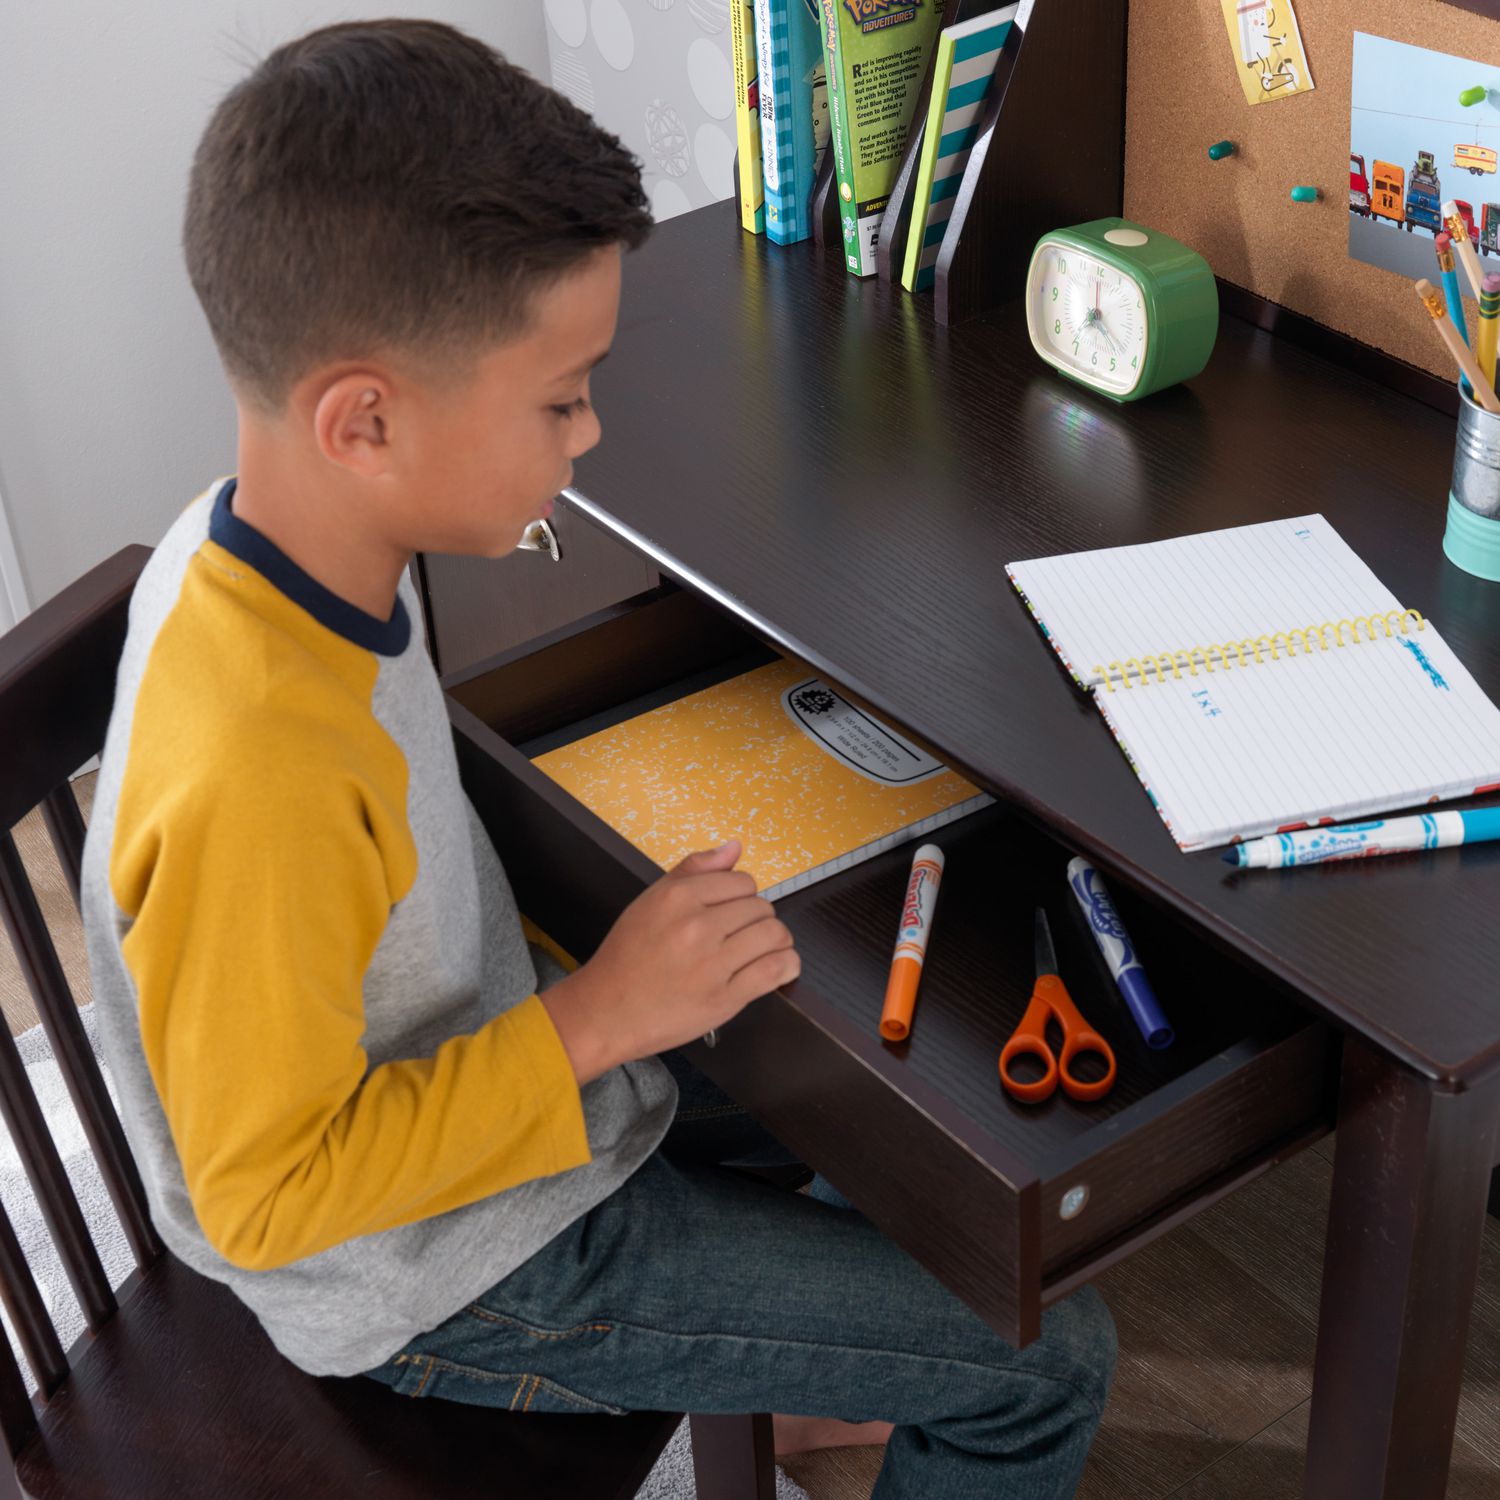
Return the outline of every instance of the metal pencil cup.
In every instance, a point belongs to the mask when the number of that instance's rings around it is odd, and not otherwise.
[[[1444,545],[1445,554],[1457,567],[1486,580],[1500,581],[1500,416],[1483,410],[1460,384],[1457,435]]]

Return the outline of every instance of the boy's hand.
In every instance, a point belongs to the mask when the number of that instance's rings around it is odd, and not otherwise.
[[[771,903],[757,895],[753,876],[733,868],[742,851],[733,840],[718,849],[691,854],[644,892],[622,913],[591,960],[541,995],[582,1085],[622,1062],[652,1055],[699,1037],[736,1015],[746,1004],[798,976],[800,965],[789,930],[775,917]]]

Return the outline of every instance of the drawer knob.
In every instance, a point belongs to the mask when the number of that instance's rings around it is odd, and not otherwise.
[[[517,546],[517,550],[527,550],[547,553],[554,562],[560,561],[560,549],[555,532],[546,519],[539,519],[529,524],[525,529]]]
[[[1089,1187],[1085,1184],[1078,1184],[1067,1190],[1062,1197],[1059,1208],[1059,1215],[1064,1220],[1070,1220],[1077,1217],[1086,1205],[1089,1197]]]

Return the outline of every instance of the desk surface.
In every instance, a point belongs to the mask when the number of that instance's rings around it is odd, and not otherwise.
[[[925,742],[938,754],[1293,988],[1312,1005],[1427,1076],[1462,1085],[1500,1064],[1500,844],[1279,873],[1235,874],[1215,852],[1179,853],[1091,702],[1065,675],[1004,575],[1006,562],[1321,511],[1405,604],[1428,614],[1489,694],[1500,701],[1500,587],[1468,577],[1441,553],[1453,420],[1228,317],[1207,370],[1191,384],[1121,408],[1045,369],[1030,350],[1020,299],[951,331],[934,325],[930,301],[850,276],[808,244],[782,249],[739,231],[731,201],[669,221],[628,262],[618,339],[592,383],[605,439],[579,466],[569,501]]]

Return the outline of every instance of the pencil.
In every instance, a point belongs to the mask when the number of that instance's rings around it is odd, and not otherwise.
[[[1497,336],[1500,332],[1500,274],[1488,273],[1483,278],[1476,338],[1476,353],[1478,362],[1488,384],[1493,387],[1496,367]]]
[[[1448,313],[1463,338],[1468,342],[1466,318],[1457,276],[1455,256],[1452,247],[1452,235],[1445,230],[1435,235],[1435,246],[1440,272],[1440,280],[1446,303]]]
[[[1475,400],[1487,411],[1500,415],[1500,401],[1492,386],[1487,385],[1472,352],[1460,336],[1446,312],[1442,294],[1424,277],[1415,284],[1416,292],[1426,307],[1438,331],[1470,384]]]
[[[1453,248],[1463,265],[1476,299],[1481,295],[1483,274],[1478,257],[1468,232],[1467,223],[1459,212],[1455,200],[1445,200],[1440,207],[1444,224],[1452,238]]]

